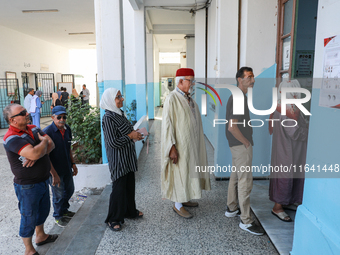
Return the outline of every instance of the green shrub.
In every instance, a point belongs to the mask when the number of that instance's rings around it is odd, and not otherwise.
[[[136,100],[133,100],[130,105],[126,105],[126,114],[127,118],[130,122],[132,125],[136,124],[137,120],[136,119]]]
[[[102,156],[101,145],[101,134],[100,117],[100,113],[99,108],[89,106],[88,104],[84,105],[81,104],[81,100],[75,98],[71,94],[71,98],[68,103],[69,107],[67,108],[68,117],[67,123],[71,128],[73,136],[74,145],[71,147],[76,150],[74,152],[78,161],[86,164],[91,163],[98,163]]]

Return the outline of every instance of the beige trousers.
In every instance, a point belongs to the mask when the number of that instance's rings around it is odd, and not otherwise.
[[[253,150],[251,145],[247,148],[243,145],[236,146],[230,147],[231,152],[232,156],[232,163],[234,170],[236,166],[236,171],[233,171],[230,176],[228,191],[227,201],[227,205],[230,211],[235,211],[238,207],[238,203],[240,208],[241,214],[241,219],[244,224],[249,224],[253,222],[250,212],[250,195],[253,185],[253,179],[251,170],[252,162]],[[251,168],[245,169],[246,165]]]

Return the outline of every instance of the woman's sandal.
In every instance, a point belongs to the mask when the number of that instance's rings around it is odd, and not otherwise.
[[[107,226],[113,231],[119,231],[123,228],[122,227],[120,222],[107,222]],[[118,226],[120,227],[116,228],[114,227]]]
[[[136,210],[136,216],[134,217],[129,217],[129,219],[136,219],[144,217],[143,216],[143,213],[138,210]],[[142,214],[140,214],[141,212]]]
[[[137,212],[137,216],[134,218],[138,219],[136,218],[142,218],[143,216],[143,213],[138,210],[136,210]],[[140,214],[141,212],[142,214]]]
[[[282,221],[287,222],[292,222],[292,220],[289,215],[285,212],[283,211],[284,212],[275,213],[272,209],[271,213],[275,216]]]

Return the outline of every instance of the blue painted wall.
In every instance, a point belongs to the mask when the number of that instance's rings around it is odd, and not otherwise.
[[[202,119],[204,132],[210,142],[214,148],[214,156],[215,168],[217,165],[222,167],[232,165],[232,158],[225,132],[226,125],[217,125],[213,128],[213,123],[214,119],[226,119],[226,105],[231,93],[228,89],[221,88],[216,90],[221,98],[223,106],[220,105],[216,96],[214,95],[217,103],[218,103],[214,111],[213,108],[214,103],[210,96],[207,96],[207,116],[202,116]],[[270,108],[272,104],[272,89],[275,85],[276,63],[274,65],[264,70],[261,74],[256,77],[255,84],[253,91],[253,99],[254,107],[259,110],[265,110]],[[253,138],[254,142],[253,155],[253,166],[267,165],[270,164],[271,152],[271,137],[268,131],[268,122],[264,120],[270,116],[258,116],[251,113],[251,119],[260,119],[264,121],[264,126],[260,127],[253,127]],[[196,88],[196,101],[201,108],[201,96],[204,92]],[[231,173],[227,172],[215,172],[215,177],[229,177]],[[236,85],[235,79],[226,79],[220,84],[232,84]],[[262,173],[254,173],[253,176],[262,176]],[[258,122],[252,124],[258,126]],[[195,86],[204,87],[198,84]],[[208,81],[209,85],[215,86],[213,85]]]
[[[148,103],[147,101],[148,109],[148,119],[154,119],[154,89],[155,83],[153,82],[149,82],[147,87],[148,93]]]
[[[125,102],[126,106],[130,105],[133,100],[136,100],[136,84],[126,84],[125,89],[125,96],[124,94]]]
[[[139,120],[142,116],[147,115],[147,102],[146,85],[144,84],[136,84],[136,91],[137,109],[137,120]]]
[[[159,107],[161,103],[160,98],[160,82],[155,82],[154,85],[154,101],[155,107]]]
[[[295,221],[295,228],[293,247],[291,254],[295,255],[302,254],[340,254],[340,205],[339,201],[340,187],[340,172],[336,173],[329,172],[329,178],[311,178],[317,175],[312,173],[306,174],[303,203],[298,209]],[[339,150],[340,134],[339,130],[340,124],[340,110],[331,108],[319,107],[319,101],[320,89],[313,89],[312,98],[311,116],[310,121],[306,163],[310,165],[331,165],[340,164]],[[320,177],[325,177],[323,173]]]

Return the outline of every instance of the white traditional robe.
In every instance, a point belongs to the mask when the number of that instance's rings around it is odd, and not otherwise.
[[[210,180],[209,173],[205,172],[199,172],[196,167],[197,166],[204,170],[207,165],[207,157],[201,117],[198,106],[193,100],[195,116],[189,106],[187,99],[174,89],[167,97],[164,103],[162,121],[162,143],[161,156],[162,164],[161,181],[162,197],[178,203],[187,202],[192,199],[200,199],[202,194],[202,189],[210,190]],[[173,144],[175,145],[179,155],[177,164],[174,164],[168,155]]]

